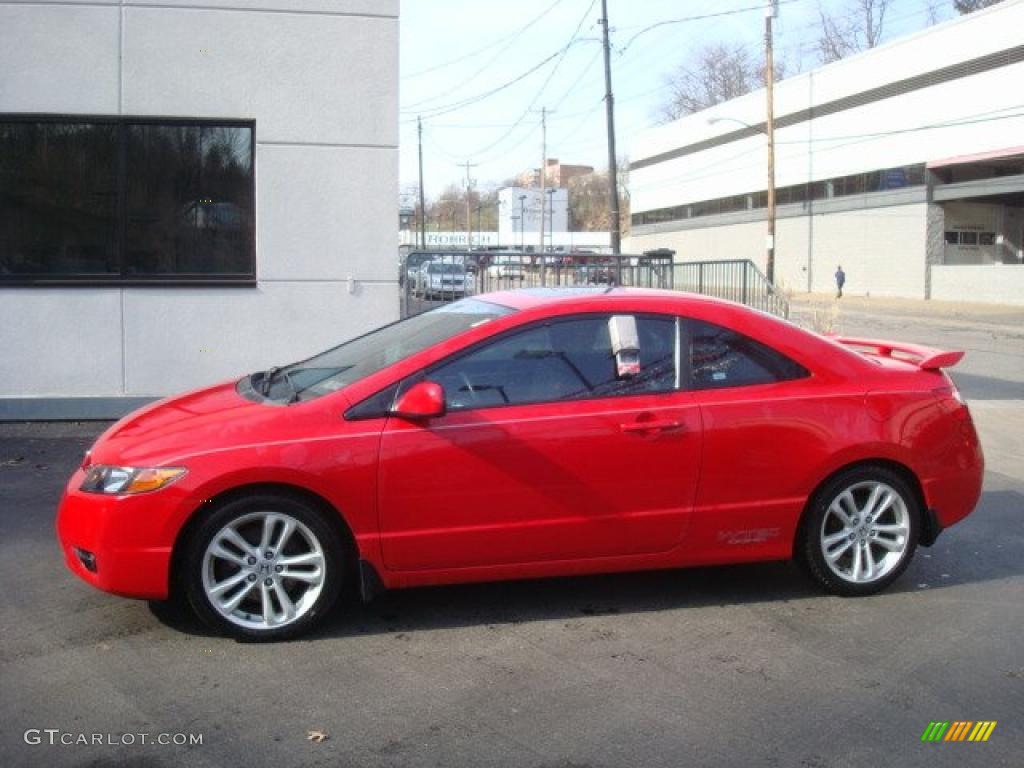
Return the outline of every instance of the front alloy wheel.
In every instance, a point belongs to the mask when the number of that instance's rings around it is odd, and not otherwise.
[[[260,495],[237,500],[219,509],[202,523],[193,542],[188,559],[186,588],[191,603],[202,619],[219,631],[249,639],[281,639],[308,630],[333,603],[339,590],[341,549],[336,535],[318,513],[301,501],[289,497]]]
[[[841,473],[824,487],[813,503],[804,527],[800,554],[814,577],[831,592],[848,596],[869,594],[879,591],[896,579],[908,565],[916,548],[921,510],[916,494],[899,475],[884,467],[860,467]]]

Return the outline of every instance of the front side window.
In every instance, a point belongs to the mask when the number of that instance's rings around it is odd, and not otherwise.
[[[701,321],[688,321],[690,373],[689,382],[692,389],[711,389],[773,383],[807,377],[809,373],[803,366],[765,345],[735,331],[713,324]]]
[[[103,282],[148,281],[254,281],[253,130],[252,121],[161,120],[146,118],[0,118],[0,283],[71,281]]]
[[[640,349],[640,372],[634,375],[619,376],[611,344],[608,315],[595,314],[564,320],[550,321],[513,333],[427,372],[427,378],[443,385],[448,409],[452,410],[543,402],[551,402],[671,391],[676,385],[675,353],[676,323],[674,318],[642,315],[636,317]]]

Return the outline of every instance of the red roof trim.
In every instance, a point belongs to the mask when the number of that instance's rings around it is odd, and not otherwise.
[[[1020,146],[969,155],[956,156],[948,158],[929,161],[925,166],[930,169],[983,161],[988,160],[1008,158],[1017,155],[1024,156],[1024,146]]]

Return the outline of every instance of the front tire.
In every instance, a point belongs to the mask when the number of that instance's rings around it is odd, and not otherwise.
[[[811,576],[828,591],[843,596],[860,596],[876,593],[890,585],[909,565],[917,545],[922,509],[916,493],[898,473],[882,466],[863,466],[849,469],[832,478],[812,500],[798,546],[797,558],[805,564]]]
[[[258,494],[230,501],[211,514],[200,524],[186,554],[183,573],[186,596],[198,616],[216,632],[248,640],[280,640],[295,637],[312,629],[332,607],[341,589],[344,553],[337,534],[316,510],[298,498],[274,494]]]

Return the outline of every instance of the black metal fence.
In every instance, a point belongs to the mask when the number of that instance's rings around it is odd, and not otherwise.
[[[579,253],[536,254],[517,252],[413,251],[404,257],[400,265],[399,281],[402,288],[402,316],[409,316],[467,296],[495,291],[534,287],[568,287],[592,285],[614,285],[686,291],[732,300],[781,316],[788,316],[788,303],[750,260],[694,262],[674,262],[671,252],[650,252],[640,256]]]
[[[737,302],[783,317],[789,316],[789,302],[768,280],[758,267],[749,260],[736,259],[700,262],[678,262],[673,264],[673,289],[712,296]]]

